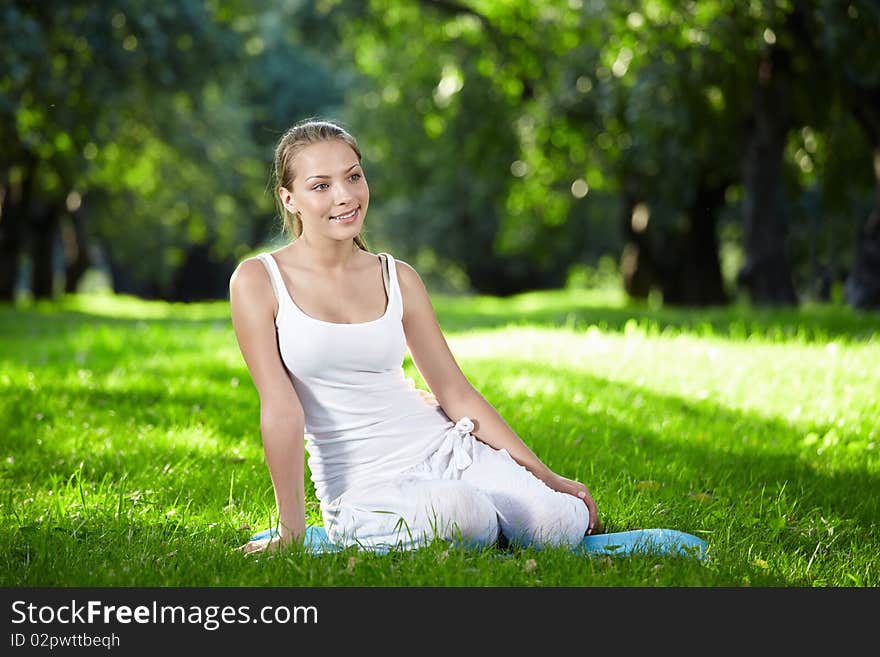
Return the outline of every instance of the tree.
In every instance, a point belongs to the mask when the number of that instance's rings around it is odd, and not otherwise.
[[[880,308],[880,61],[877,56],[876,45],[880,39],[880,7],[874,1],[849,2],[845,7],[842,3],[821,3],[817,23],[809,33],[817,35],[814,41],[808,41],[811,52],[832,62],[837,74],[834,78],[844,103],[862,130],[871,153],[862,158],[863,171],[873,170],[873,202],[858,233],[854,259],[851,270],[846,280],[845,291],[847,302],[858,309]],[[805,29],[803,36],[805,40],[810,39]]]
[[[353,121],[381,159],[380,196],[393,199],[382,208],[389,236],[413,251],[430,244],[447,260],[461,262],[478,291],[512,291],[560,281],[567,266],[586,254],[594,217],[621,217],[625,287],[635,297],[659,287],[665,303],[695,305],[723,303],[730,298],[720,272],[718,228],[721,217],[739,213],[745,261],[737,279],[755,304],[797,304],[795,272],[805,268],[800,242],[819,214],[824,223],[854,210],[852,195],[822,194],[822,209],[815,205],[817,147],[830,142],[835,110],[815,99],[844,97],[836,81],[854,78],[847,68],[857,67],[859,107],[873,107],[870,91],[877,65],[867,51],[845,65],[845,49],[833,50],[828,30],[839,40],[870,44],[876,30],[875,9],[837,3],[717,0],[695,3],[650,0],[609,3],[374,0],[368,3],[322,2],[330,29],[363,81],[350,92]],[[844,130],[835,130],[836,145],[857,158],[859,147]],[[834,168],[849,158],[837,158],[840,149],[826,160],[828,178],[842,179]],[[802,33],[823,43],[819,59],[805,43]],[[419,221],[412,221],[412,207],[420,209]],[[860,250],[871,261],[871,246]],[[859,119],[870,130],[875,121]]]
[[[0,298],[12,299],[16,270],[26,231],[30,234],[34,297],[52,296],[52,254],[59,224],[66,212],[74,215],[74,236],[85,234],[76,210],[92,205],[87,201],[94,176],[108,175],[106,167],[121,151],[117,140],[122,133],[146,140],[137,144],[155,153],[174,140],[175,113],[187,110],[185,92],[203,87],[205,70],[221,70],[230,59],[228,53],[241,49],[234,31],[223,23],[222,15],[237,6],[232,3],[210,6],[190,0],[178,0],[155,6],[135,0],[119,0],[97,6],[89,2],[29,2],[16,0],[5,6],[0,37],[3,43],[3,73],[0,82],[0,137],[5,145],[0,161],[0,178],[5,186],[1,241],[5,261],[0,276]],[[131,172],[117,170],[110,175],[125,181]],[[69,268],[74,275],[85,267],[81,262]],[[85,245],[79,245],[79,258],[87,256]]]
[[[14,2],[3,10],[0,88],[0,133],[5,147],[0,155],[0,254],[0,297],[11,301],[21,259],[26,252],[32,264],[32,292],[36,298],[53,296],[57,249],[64,245],[64,290],[75,291],[80,277],[99,258],[111,271],[115,291],[180,300],[225,297],[228,277],[238,260],[269,234],[274,207],[266,188],[272,144],[296,117],[338,100],[338,88],[326,68],[293,39],[289,9],[266,3],[175,1],[156,5],[136,0],[120,0],[97,7],[87,2]]]

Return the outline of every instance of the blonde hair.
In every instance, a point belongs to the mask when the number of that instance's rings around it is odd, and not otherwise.
[[[333,140],[340,140],[352,148],[360,162],[362,158],[361,152],[354,137],[342,127],[333,121],[313,119],[304,119],[287,130],[278,141],[275,151],[272,189],[275,197],[276,206],[281,217],[284,231],[294,239],[298,238],[302,233],[302,223],[299,214],[289,212],[283,205],[277,192],[281,186],[291,191],[295,175],[293,163],[297,154],[306,147],[316,143]],[[362,235],[358,234],[354,239],[355,244],[364,251],[369,251]]]

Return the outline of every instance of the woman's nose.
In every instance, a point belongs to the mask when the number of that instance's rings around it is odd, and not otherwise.
[[[347,203],[351,200],[352,196],[350,191],[345,186],[337,185],[334,191],[334,203],[338,205],[343,205]]]

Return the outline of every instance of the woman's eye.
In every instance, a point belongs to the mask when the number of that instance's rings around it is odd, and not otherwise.
[[[320,190],[320,189],[328,187],[329,186],[325,183],[320,183],[313,187],[314,190]]]
[[[353,174],[350,176],[350,180],[354,182],[358,181],[361,177],[361,174],[357,173],[355,174]]]

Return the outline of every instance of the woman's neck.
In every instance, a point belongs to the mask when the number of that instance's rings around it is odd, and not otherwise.
[[[328,272],[338,272],[348,270],[354,263],[360,249],[353,241],[322,240],[312,241],[304,234],[295,240],[293,249],[298,252],[298,259],[309,267]]]

